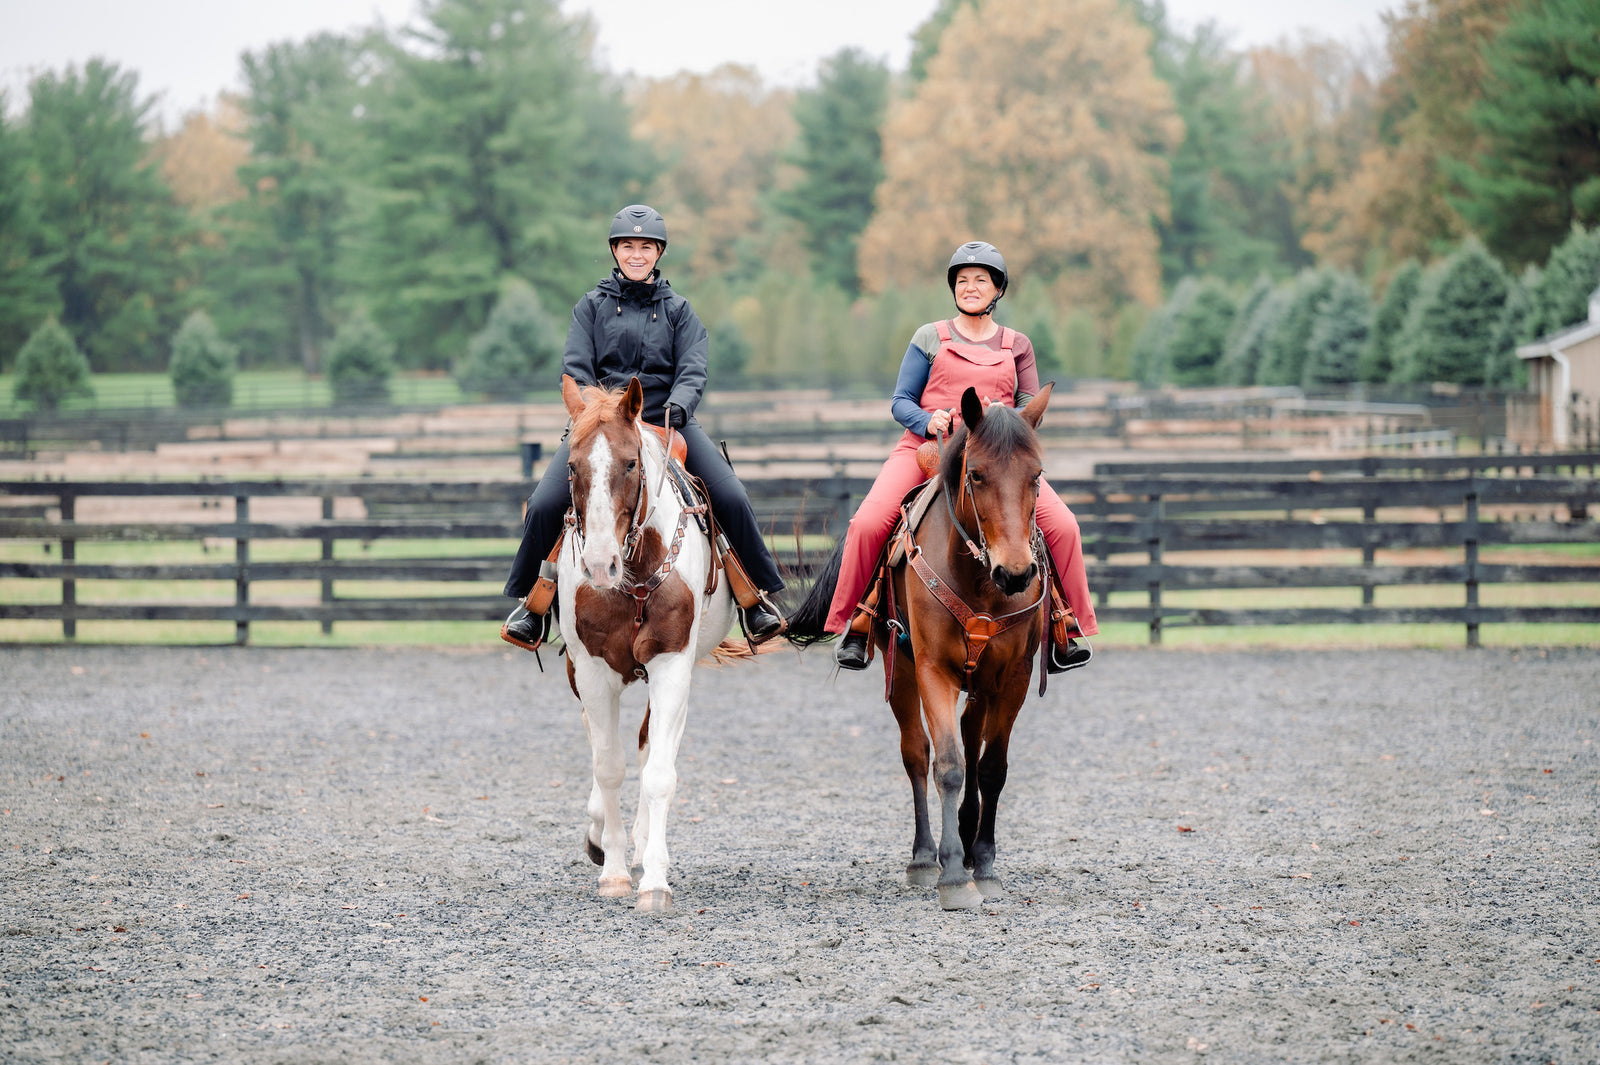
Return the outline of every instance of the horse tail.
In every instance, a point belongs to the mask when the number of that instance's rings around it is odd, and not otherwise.
[[[802,647],[832,639],[834,634],[827,633],[825,626],[841,569],[845,540],[841,536],[829,558],[819,571],[804,601],[789,615],[785,636],[790,643]]]

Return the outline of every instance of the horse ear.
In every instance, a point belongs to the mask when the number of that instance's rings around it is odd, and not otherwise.
[[[1025,421],[1036,430],[1048,406],[1054,385],[1053,380],[1044,386],[1037,394],[1030,399],[1021,413]]]
[[[643,403],[642,386],[637,376],[631,378],[624,394],[622,412],[628,423],[637,420],[641,412]]]
[[[969,387],[962,393],[960,408],[963,422],[970,433],[976,429],[983,416],[983,405],[974,388]]]
[[[585,408],[577,383],[570,375],[562,374],[562,398],[570,417],[575,419],[581,415]]]

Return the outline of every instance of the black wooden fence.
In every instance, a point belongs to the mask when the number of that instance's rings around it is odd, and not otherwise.
[[[1101,467],[1093,480],[1054,482],[1079,515],[1100,620],[1142,623],[1155,643],[1171,627],[1304,624],[1445,623],[1464,625],[1469,646],[1478,644],[1480,625],[1509,622],[1600,624],[1600,591],[1582,605],[1484,606],[1478,593],[1486,585],[1600,584],[1600,556],[1579,550],[1564,562],[1482,561],[1484,549],[1600,543],[1600,524],[1589,515],[1600,496],[1596,454],[1562,456],[1414,459],[1378,457],[1344,460]],[[439,550],[440,541],[514,539],[527,482],[358,481],[0,482],[0,580],[29,594],[0,597],[0,619],[60,620],[64,636],[75,637],[79,620],[232,621],[237,643],[248,642],[252,621],[315,621],[327,632],[339,621],[498,620],[508,604],[498,593],[513,548],[460,558]],[[840,476],[829,478],[777,478],[747,483],[758,512],[776,533],[781,556],[803,578],[827,551],[818,545],[785,552],[792,531],[837,535],[870,481]],[[1359,588],[1362,602],[1346,606],[1200,607],[1175,605],[1167,595],[1199,591]],[[79,543],[186,542],[231,543],[232,559],[182,562],[79,561]],[[80,602],[80,581],[231,582],[233,600],[136,602],[115,593]],[[219,515],[214,521],[78,519],[79,503],[91,499],[138,501],[206,499]],[[1463,600],[1458,606],[1381,606],[1373,601],[1378,587],[1459,585]],[[252,519],[252,503],[287,497],[320,501],[320,518],[266,521]],[[338,594],[344,582],[437,582],[437,593],[357,597]],[[283,581],[316,581],[321,595],[296,602],[253,602],[252,586]],[[275,540],[319,543],[320,558],[294,561],[252,559],[252,546]],[[416,548],[407,558],[336,557],[338,542],[406,541]],[[1379,552],[1418,548],[1445,549],[1449,561],[1380,560]],[[1343,552],[1344,561],[1274,560],[1282,552]],[[338,518],[339,500],[360,499],[363,518]]]

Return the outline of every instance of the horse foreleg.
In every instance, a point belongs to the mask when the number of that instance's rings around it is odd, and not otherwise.
[[[620,805],[620,790],[625,770],[624,754],[618,730],[620,687],[595,684],[589,688],[584,710],[584,721],[591,747],[593,779],[587,810],[591,822],[586,834],[586,847],[592,860],[600,851],[599,894],[603,897],[624,897],[632,893],[632,882],[626,866],[626,842]]]
[[[975,884],[986,900],[1000,899],[1005,894],[994,868],[996,854],[995,828],[999,797],[1007,780],[1009,739],[1024,698],[1029,670],[1018,673],[1022,678],[1021,690],[1008,690],[991,700],[982,731],[982,752],[975,762],[976,789],[981,793],[981,809],[974,836],[968,844]]]
[[[641,802],[637,804],[632,838],[633,846],[633,864],[630,868],[630,872],[636,879],[642,872],[643,853],[646,845],[648,824],[646,803]],[[638,739],[638,763],[641,773],[648,760],[649,748],[650,708],[647,701],[641,724]]]
[[[938,856],[930,826],[928,799],[928,779],[930,747],[922,718],[921,705],[912,664],[902,656],[896,666],[899,681],[891,695],[891,707],[899,727],[902,760],[911,785],[915,823],[912,856],[906,869],[907,883],[914,887],[927,887],[936,884],[940,870]]]
[[[960,722],[962,744],[967,769],[959,812],[959,833],[965,852],[965,865],[969,870],[974,867],[974,844],[978,829],[980,801],[976,770],[983,752],[983,728],[989,699],[982,693],[973,693],[967,698]]]
[[[662,911],[672,908],[672,892],[667,878],[669,855],[666,839],[666,821],[677,785],[676,760],[686,722],[693,656],[687,652],[656,656],[650,663],[650,717],[648,743],[640,749],[646,758],[641,768],[640,805],[645,814],[645,843],[636,906],[641,911]]]
[[[965,866],[965,850],[959,834],[959,806],[965,781],[965,760],[960,739],[957,703],[960,697],[960,686],[938,666],[928,664],[929,655],[918,653],[917,682],[934,752],[933,773],[941,804],[941,827],[938,850],[941,871],[937,882],[941,907],[947,910],[976,908],[983,901]]]

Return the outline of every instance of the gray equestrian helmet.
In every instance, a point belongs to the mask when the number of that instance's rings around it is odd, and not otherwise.
[[[658,241],[664,251],[668,242],[666,226],[663,216],[650,206],[637,204],[625,207],[615,215],[610,228],[609,242],[614,245],[618,240],[636,237]]]
[[[947,282],[953,293],[957,274],[960,269],[967,266],[983,266],[989,270],[999,294],[1004,294],[1008,284],[1008,277],[1005,262],[1001,254],[992,244],[981,241],[972,241],[959,246],[951,257],[947,271]]]

